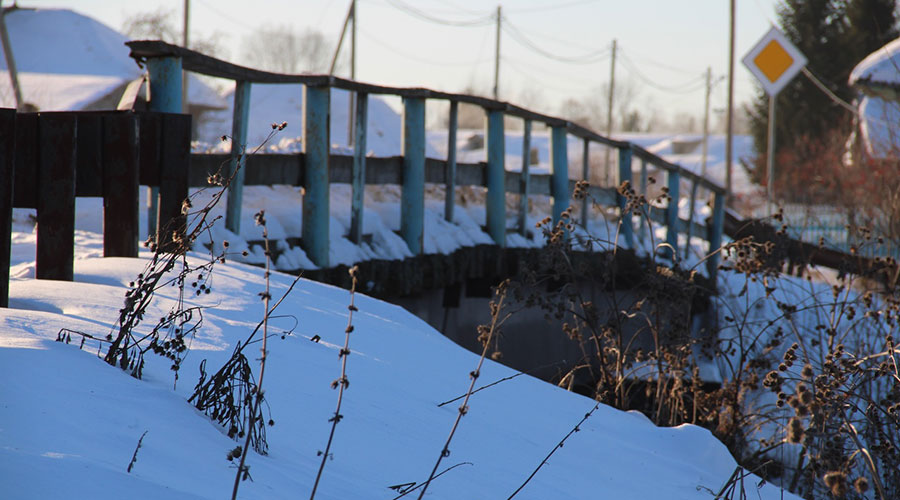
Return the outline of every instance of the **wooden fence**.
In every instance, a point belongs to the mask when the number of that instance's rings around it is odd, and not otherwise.
[[[181,218],[181,206],[188,193],[187,182],[190,158],[190,116],[186,115],[126,111],[106,112],[62,112],[19,113],[4,108],[0,114],[0,246],[0,307],[7,307],[10,263],[10,238],[13,207],[37,209],[37,240],[34,273],[38,279],[73,280],[75,197],[103,197],[103,256],[137,257],[138,250],[139,185],[158,187],[157,216],[162,222],[158,227],[168,227],[168,221]],[[165,243],[173,234],[159,234],[157,240]]]

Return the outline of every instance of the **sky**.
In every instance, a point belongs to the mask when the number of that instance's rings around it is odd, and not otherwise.
[[[618,43],[615,86],[631,88],[635,108],[670,118],[680,112],[702,117],[704,101],[704,72],[710,66],[715,84],[712,93],[713,123],[727,104],[728,34],[728,2],[724,0],[671,1],[667,0],[515,0],[502,5],[503,28],[500,41],[500,99],[556,115],[563,100],[599,93],[610,76],[612,40]],[[470,86],[487,95],[493,87],[497,3],[474,0],[358,0],[357,79],[376,84],[425,87],[457,93]],[[217,33],[230,61],[252,66],[242,53],[242,43],[260,27],[289,25],[299,31],[317,29],[336,42],[350,0],[190,0],[191,38],[208,37]],[[735,103],[750,101],[756,91],[753,77],[739,62],[775,20],[775,0],[736,0]],[[108,0],[19,0],[20,7],[70,8],[117,29],[134,13],[163,9],[174,11],[180,27],[183,0],[112,2]]]

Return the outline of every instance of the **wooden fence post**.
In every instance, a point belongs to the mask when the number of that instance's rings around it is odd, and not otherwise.
[[[150,79],[149,84],[149,110],[168,113],[182,113],[182,60],[178,57],[162,57],[160,58],[149,58],[146,63]],[[158,221],[159,187],[153,186],[148,189],[148,231],[150,235],[156,235],[158,230]]]
[[[77,136],[77,122],[75,114],[63,113],[41,113],[39,117],[39,159],[37,167],[39,188],[37,202],[37,241],[35,278],[69,281],[73,280],[75,203],[75,184]]]
[[[401,206],[401,236],[407,244],[410,250],[415,255],[423,254],[424,218],[425,142],[425,99],[416,97],[403,97],[404,108],[402,132],[403,166],[403,178]]]
[[[666,211],[666,219],[667,223],[666,234],[666,242],[672,247],[666,250],[663,255],[672,259],[674,264],[678,256],[678,236],[680,223],[678,211],[678,207],[680,195],[680,172],[676,169],[668,170],[667,179],[668,194],[670,198]]]
[[[552,210],[552,218],[554,225],[558,222],[563,212],[568,207],[570,195],[568,191],[568,168],[567,145],[567,134],[565,126],[553,126],[551,129],[551,186]]]
[[[621,194],[617,194],[617,198],[620,210],[621,226],[620,235],[624,238],[627,248],[633,249],[634,245],[632,216],[631,212],[626,213],[625,209],[627,201]],[[631,147],[624,147],[619,149],[619,159],[618,163],[619,173],[619,184],[628,181],[633,189],[632,170],[632,151]]]
[[[330,87],[314,87],[305,85],[303,144],[305,155],[305,192],[303,198],[302,242],[307,255],[314,264],[323,268],[329,267],[330,238],[329,231],[330,209],[330,192],[328,172],[330,149]]]
[[[352,187],[351,216],[349,236],[351,241],[357,244],[362,243],[366,171],[367,121],[368,93],[358,92],[356,98],[354,138],[354,153],[352,169]]]
[[[518,231],[523,237],[527,237],[527,227],[528,203],[530,184],[530,144],[532,124],[531,120],[525,118],[523,128],[522,166],[520,180],[520,199],[518,219]]]
[[[498,246],[505,247],[506,243],[505,165],[505,153],[504,112],[497,110],[489,110],[487,114],[486,144],[487,148],[487,173],[486,222],[487,232]]]
[[[104,257],[138,257],[139,223],[139,174],[138,133],[137,116],[130,112],[122,112],[103,116],[102,131],[102,176]],[[79,136],[84,132],[79,127]]]
[[[234,96],[234,104],[232,130],[232,143],[229,167],[225,177],[231,179],[228,189],[225,223],[227,229],[233,233],[240,235],[242,198],[245,174],[247,149],[247,139],[250,104],[251,83],[247,81],[237,81]]]
[[[639,218],[639,238],[645,243],[647,240],[649,220],[645,215],[644,210],[648,210],[650,201],[647,196],[648,176],[647,161],[643,158],[641,158],[640,179],[640,190],[637,192],[641,195],[644,196],[648,203],[648,205],[643,208]]]
[[[457,139],[458,117],[458,101],[450,101],[448,136],[447,170],[446,175],[445,200],[445,220],[449,222],[453,221],[455,202],[455,194],[457,170]]]
[[[10,267],[12,218],[16,136],[15,128],[16,124],[16,111],[12,109],[0,109],[0,307],[5,308],[9,306],[9,271]]]
[[[717,276],[718,266],[722,254],[718,251],[722,243],[725,214],[725,191],[716,191],[714,194],[712,219],[708,229],[709,253],[711,254],[707,261],[707,268],[708,276],[715,282]]]

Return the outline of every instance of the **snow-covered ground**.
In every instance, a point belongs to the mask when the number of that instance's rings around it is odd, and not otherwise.
[[[128,284],[141,272],[148,259],[96,258],[102,240],[98,234],[79,230],[74,282],[39,281],[25,277],[12,280],[10,309],[0,309],[0,376],[6,381],[0,397],[0,489],[6,498],[228,498],[235,470],[225,455],[238,444],[185,401],[197,380],[199,363],[205,359],[208,373],[217,369],[262,317],[262,270],[233,262],[216,265],[211,281],[213,292],[195,303],[205,305],[203,327],[192,340],[176,386],[167,360],[149,354],[142,381],[98,360],[95,340],[79,349],[77,334],[70,345],[53,341],[62,327],[102,337],[111,331]],[[317,498],[392,498],[398,494],[388,486],[425,480],[457,413],[456,405],[436,406],[465,392],[477,359],[401,308],[357,295],[348,371],[351,384],[345,395],[341,420]],[[275,314],[288,315],[274,320],[264,389],[276,426],[268,428],[269,456],[249,455],[251,480],[242,484],[240,498],[284,498],[308,495],[327,436],[336,395],[329,385],[340,373],[338,354],[347,320],[349,292],[303,279]],[[724,484],[736,466],[725,447],[700,427],[656,428],[639,413],[618,411],[601,405],[518,496],[522,498],[708,498]],[[565,434],[593,407],[593,401],[524,375],[475,394],[442,468],[464,463],[436,480],[429,489],[428,498],[495,498],[512,493]],[[165,313],[177,297],[177,288],[163,288],[147,316],[152,319]],[[510,369],[487,360],[480,382],[486,383],[515,374]],[[22,258],[34,250],[32,235],[20,232],[14,238],[13,255]],[[274,272],[272,284],[275,297],[284,292],[293,277]],[[768,484],[757,492],[762,499],[783,498],[778,489]],[[140,437],[146,431],[132,472],[125,472]],[[748,493],[755,498],[757,480],[753,480]],[[189,262],[196,266],[202,257],[196,254]],[[20,272],[34,263],[20,262]]]

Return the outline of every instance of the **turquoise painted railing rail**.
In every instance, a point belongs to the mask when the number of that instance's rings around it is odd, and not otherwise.
[[[506,192],[521,195],[516,230],[524,233],[529,194],[546,193],[552,197],[552,217],[555,223],[572,201],[573,184],[588,177],[591,143],[618,149],[619,181],[632,183],[632,161],[636,156],[641,162],[639,194],[647,194],[648,164],[666,172],[669,201],[664,211],[651,210],[645,214],[667,228],[663,256],[679,257],[679,235],[686,235],[689,248],[691,237],[706,239],[712,251],[722,244],[726,189],[632,143],[611,139],[564,119],[537,113],[506,102],[470,95],[448,93],[426,89],[379,86],[325,75],[293,75],[267,72],[239,66],[160,41],[130,41],[131,56],[148,68],[151,91],[151,110],[179,112],[181,85],[180,70],[236,81],[232,136],[231,171],[247,160],[240,146],[246,144],[250,95],[253,83],[304,85],[303,142],[305,161],[302,244],[310,259],[318,266],[329,267],[329,183],[330,163],[339,159],[330,152],[329,128],[330,88],[342,89],[356,94],[354,145],[351,173],[352,197],[350,239],[358,243],[361,239],[367,159],[365,155],[367,99],[369,95],[401,96],[403,108],[400,235],[414,254],[423,253],[425,184],[433,161],[425,158],[425,100],[448,100],[450,107],[447,160],[438,162],[448,194],[458,186],[475,184],[486,187],[486,231],[499,246],[506,245]],[[456,162],[458,103],[474,104],[485,109],[487,161],[479,180],[464,180],[463,165]],[[544,123],[550,130],[550,176],[530,175],[528,166],[532,123]],[[505,171],[504,119],[507,115],[524,119],[522,172]],[[700,186],[709,195],[712,214],[703,225],[679,217],[680,182],[690,182],[687,200],[693,214]],[[233,232],[240,232],[240,203],[245,177],[242,169],[229,186],[226,226]],[[621,218],[620,245],[633,249],[636,223],[639,238],[646,238],[646,224],[637,213]],[[569,179],[568,140],[570,133],[584,141],[582,179]],[[613,187],[590,187],[589,194],[601,204],[625,209],[626,201]],[[718,252],[706,260],[708,275],[715,278],[719,260]],[[447,195],[445,202],[445,218],[452,221],[455,196]],[[589,214],[587,202],[582,203],[582,214]]]

